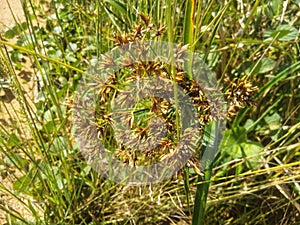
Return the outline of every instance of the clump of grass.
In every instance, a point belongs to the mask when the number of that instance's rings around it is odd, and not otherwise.
[[[163,25],[156,29],[147,16],[141,13],[141,20],[133,31],[127,34],[117,34],[113,40],[116,46],[129,46],[128,51],[134,51],[132,46],[137,43],[141,54],[136,56],[132,54],[122,59],[123,71],[119,71],[112,74],[99,91],[99,98],[98,107],[96,118],[99,135],[104,142],[104,146],[113,149],[116,158],[131,165],[147,165],[159,162],[168,158],[173,154],[178,143],[177,136],[177,130],[181,128],[176,127],[176,108],[170,104],[170,100],[157,97],[149,97],[137,103],[136,102],[131,111],[125,113],[130,116],[124,119],[123,110],[119,119],[129,125],[129,129],[134,132],[136,137],[141,141],[145,140],[144,146],[137,146],[137,143],[131,140],[132,136],[123,131],[118,135],[124,139],[122,143],[118,144],[118,140],[113,138],[113,119],[111,113],[111,102],[115,101],[116,95],[121,101],[121,107],[126,108],[126,105],[131,105],[130,90],[123,90],[128,85],[146,77],[158,77],[166,79],[173,80],[173,76],[168,72],[170,65],[155,60],[150,62],[143,60],[146,54],[151,54],[151,46],[148,46],[143,42],[152,39],[156,39],[164,33],[165,26]],[[208,103],[204,104],[200,99],[204,99],[205,97],[196,83],[191,81],[185,74],[184,70],[178,66],[176,70],[175,81],[193,99],[199,113],[199,120],[202,124],[208,120],[209,116]],[[163,123],[167,125],[166,137],[160,140],[155,149],[143,150],[149,148],[148,138],[157,137],[162,130],[157,127],[153,128],[157,133],[153,133],[153,129],[148,121],[157,116],[159,116]],[[106,69],[115,68],[116,62],[109,56],[105,56],[105,61],[101,64],[99,69]],[[178,46],[177,57],[184,57],[185,48]],[[207,111],[207,114],[200,115],[201,110]],[[200,168],[195,166],[195,170],[200,172]],[[159,84],[154,88],[159,90]],[[201,135],[201,130],[195,131]],[[135,92],[141,92],[138,88]],[[89,131],[89,125],[85,128]],[[167,88],[162,86],[162,90]],[[190,146],[190,148],[195,148],[195,146]],[[126,137],[130,137],[127,141]],[[191,162],[192,165],[197,165]]]
[[[200,203],[194,200],[197,185],[204,185],[202,200],[208,199],[205,214],[205,206],[201,210],[201,223],[212,224],[218,223],[227,224],[292,224],[299,220],[299,186],[298,182],[299,158],[299,95],[299,57],[298,34],[293,27],[299,26],[297,2],[275,1],[271,4],[262,2],[211,2],[207,4],[200,2],[194,5],[194,24],[183,23],[186,11],[192,17],[193,13],[185,10],[186,2],[141,1],[73,2],[51,1],[45,26],[37,15],[41,13],[30,0],[30,6],[24,4],[29,35],[20,30],[21,37],[17,44],[9,44],[1,38],[1,66],[10,79],[13,92],[20,103],[20,110],[2,103],[2,108],[13,122],[1,127],[0,151],[5,158],[0,162],[7,172],[12,168],[18,172],[12,180],[14,191],[1,184],[1,192],[8,194],[16,199],[29,210],[33,219],[29,221],[15,210],[6,206],[0,207],[6,212],[8,224],[16,224],[18,220],[25,224],[164,224],[173,224],[179,221],[191,222],[191,207]],[[124,44],[134,40],[163,39],[167,37],[171,41],[187,44],[201,52],[204,60],[226,86],[224,92],[229,104],[228,127],[214,168],[210,168],[204,180],[196,158],[188,162],[196,168],[187,168],[185,177],[180,173],[161,184],[135,187],[118,184],[105,179],[93,171],[80,154],[71,135],[70,115],[72,95],[81,76],[92,60],[99,60],[100,55],[115,46]],[[131,69],[142,77],[149,71],[155,75],[165,77],[179,84],[193,100],[199,111],[200,122],[204,123],[210,119],[205,99],[199,100],[202,96],[198,87],[182,71],[165,65],[147,63],[127,65],[126,70],[112,78],[100,92],[99,103],[106,105],[113,97],[113,93],[122,93],[112,85],[123,88],[126,83],[136,79],[132,74]],[[146,138],[150,130],[146,115],[159,114],[169,126],[169,137],[177,137],[176,110],[160,98],[148,98],[141,104],[136,104],[131,121],[132,127],[140,139]],[[35,102],[25,96],[23,88],[16,75],[15,67],[20,68],[22,59],[15,57],[23,55],[32,60],[39,81],[39,91]],[[158,161],[172,151],[175,142],[165,140],[156,152],[138,153],[136,157],[121,149],[116,156],[125,163],[144,164],[151,160]],[[99,107],[98,130],[102,137],[110,137],[109,115],[104,108]],[[22,200],[22,196],[32,196],[40,209],[36,209],[32,200]],[[15,51],[5,52],[5,46],[13,47]],[[107,145],[115,145],[114,140],[106,140]],[[38,28],[32,24],[32,18],[38,21]],[[143,11],[142,23],[137,15]],[[254,86],[259,86],[253,98]],[[194,33],[185,39],[183,34]],[[117,33],[111,43],[113,31]],[[20,133],[13,132],[18,128]],[[26,132],[28,136],[21,135]]]

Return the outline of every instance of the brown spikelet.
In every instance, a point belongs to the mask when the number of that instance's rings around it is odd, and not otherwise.
[[[144,99],[146,103],[142,106],[138,106],[129,96],[129,91],[121,91],[126,84],[137,81],[142,78],[150,76],[157,76],[164,79],[173,80],[180,86],[189,97],[197,110],[198,119],[201,125],[205,125],[216,117],[223,118],[227,115],[212,115],[213,109],[220,107],[209,102],[205,92],[198,83],[188,78],[183,68],[176,65],[175,72],[175,77],[169,73],[169,65],[160,62],[144,60],[151,49],[147,46],[143,45],[143,41],[152,38],[156,38],[164,34],[166,26],[163,25],[156,29],[147,15],[140,14],[141,21],[136,24],[135,28],[132,32],[123,34],[116,34],[114,39],[112,39],[116,46],[121,46],[135,42],[138,43],[138,53],[134,56],[124,56],[119,64],[124,70],[112,75],[99,92],[99,110],[97,115],[98,119],[97,122],[101,139],[104,139],[104,145],[111,146],[114,150],[114,157],[125,163],[132,165],[148,165],[170,159],[177,153],[174,153],[179,140],[176,140],[177,135],[176,110],[168,100],[157,97],[151,97]],[[225,98],[228,103],[227,117],[232,118],[240,108],[253,103],[252,96],[256,90],[247,79],[243,78],[240,79],[236,78],[232,80],[226,79],[224,83],[228,86],[225,92]],[[129,104],[132,108],[120,116],[122,121],[129,126],[129,131],[121,131],[120,137],[124,137],[119,143],[108,135],[113,135],[112,125],[114,121],[110,113],[111,107],[111,102],[116,99],[121,106]],[[143,116],[148,116],[151,114],[155,115],[161,119],[166,129],[166,135],[163,139],[159,140],[157,145],[153,149],[149,148],[148,139],[160,135],[162,128],[152,129],[149,120],[143,120]],[[189,161],[188,165],[193,168],[196,173],[202,174],[199,162],[201,154],[199,146],[195,143],[192,146],[188,138],[192,136],[186,137],[186,142],[183,146],[185,150],[193,150],[195,154]],[[183,46],[178,45],[174,52],[175,59],[181,62],[185,60],[188,45]],[[108,69],[114,67],[115,63],[113,59],[107,56],[104,63],[100,64],[101,69]],[[190,130],[194,134],[203,134],[202,126],[199,130]],[[156,88],[158,92],[164,89],[164,86],[157,84]],[[137,138],[133,140],[126,137],[133,137],[127,134],[130,133]],[[128,48],[134,48],[130,44]]]
[[[145,24],[147,26],[149,26],[150,22],[150,21],[149,17],[142,13],[141,12],[140,16],[142,20]]]
[[[246,106],[249,106],[254,103],[253,96],[256,91],[257,91],[257,87],[253,86],[249,81],[247,81],[246,77],[241,77],[243,78],[234,78],[231,82],[227,77],[225,80],[225,84],[227,84],[227,89],[224,94],[225,98],[228,102],[228,106],[227,115],[228,118],[232,118],[237,114],[238,110]]]

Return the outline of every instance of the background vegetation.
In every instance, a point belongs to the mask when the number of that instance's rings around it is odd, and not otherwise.
[[[4,182],[0,186],[1,193],[14,197],[31,215],[26,217],[2,201],[0,207],[6,216],[6,224],[192,224],[222,224],[300,224],[299,186],[300,122],[299,110],[300,94],[299,30],[300,26],[299,0],[245,1],[177,1],[138,0],[126,1],[102,0],[98,1],[64,0],[39,1],[22,1],[26,21],[16,21],[16,25],[1,34],[0,89],[5,91],[1,98],[1,121],[0,128],[1,176],[7,176],[13,185],[13,190]],[[83,158],[71,134],[72,125],[71,121],[72,103],[76,86],[87,68],[103,54],[115,46],[119,37],[128,37],[140,24],[153,28],[153,32],[159,32],[166,25],[165,31],[153,38],[189,45],[190,49],[200,52],[203,60],[224,86],[224,94],[229,104],[227,128],[211,173],[205,178],[192,167],[183,170],[171,179],[161,183],[136,187],[114,183],[102,177],[93,170]],[[30,62],[38,87],[33,100],[27,97],[17,74],[23,67],[25,61]],[[18,108],[5,101],[9,89],[19,103]],[[205,195],[195,201],[197,186],[199,194]],[[201,220],[194,219],[198,213]]]

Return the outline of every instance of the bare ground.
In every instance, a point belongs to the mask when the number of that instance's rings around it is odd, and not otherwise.
[[[12,128],[11,124],[15,123],[17,122],[12,118],[13,113],[19,111],[21,108],[12,91],[6,88],[0,95],[0,123],[7,128],[7,130],[13,133],[17,132],[17,130]],[[5,30],[11,28],[15,23],[15,19],[18,21],[24,21],[24,17],[22,8],[20,0],[7,0],[0,0],[0,29],[1,33]],[[26,95],[33,100],[34,86],[34,80],[33,71],[31,65],[28,59],[27,62],[24,62],[22,71],[17,71],[19,81],[24,89],[25,95]],[[24,217],[24,218],[29,219],[29,214],[25,206],[6,192],[0,189],[0,208],[4,208],[12,210],[18,213]],[[13,192],[13,187],[12,185],[14,180],[17,175],[15,171],[6,169],[8,168],[0,165],[0,183],[9,191]],[[0,210],[0,224],[3,224],[7,221],[5,219],[6,215],[5,211]],[[22,199],[26,201],[27,197],[24,196]],[[3,158],[3,155],[0,155],[0,158]],[[12,42],[15,40],[7,40]],[[22,121],[16,120],[20,123]],[[12,16],[12,12],[15,17]],[[8,113],[12,113],[11,115]]]

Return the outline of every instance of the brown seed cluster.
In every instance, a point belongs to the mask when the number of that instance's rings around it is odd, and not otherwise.
[[[227,85],[227,89],[224,94],[224,96],[228,103],[227,116],[227,118],[231,118],[235,117],[238,111],[239,110],[244,107],[252,105],[254,103],[252,97],[257,90],[258,89],[256,86],[252,86],[252,83],[245,78],[247,77],[244,77],[240,78],[233,78],[235,79],[231,80],[228,78],[225,79],[225,84]]]
[[[211,106],[204,92],[197,83],[186,76],[184,69],[180,65],[176,65],[175,72],[175,76],[171,75],[170,65],[163,63],[159,60],[155,61],[147,61],[143,60],[147,54],[151,51],[150,47],[143,45],[143,41],[156,38],[162,35],[166,27],[164,25],[156,29],[147,16],[142,14],[140,22],[131,33],[125,34],[118,34],[112,39],[116,47],[125,46],[130,49],[132,43],[138,43],[139,52],[135,55],[125,54],[121,61],[117,62],[110,56],[105,56],[103,62],[99,67],[100,71],[121,66],[122,70],[112,73],[99,92],[99,97],[97,105],[96,122],[97,124],[99,137],[108,149],[113,149],[115,158],[132,165],[150,165],[164,160],[173,159],[176,154],[176,147],[180,141],[177,130],[179,125],[176,122],[176,108],[170,101],[156,96],[144,98],[140,103],[134,102],[130,96],[132,94],[131,90],[126,90],[127,85],[133,82],[138,82],[139,79],[151,76],[169,79],[179,85],[189,97],[197,110],[198,120],[202,127],[196,130],[190,130],[186,133],[196,134],[200,137],[203,134],[203,126],[213,119]],[[227,115],[218,115],[219,118],[232,118],[241,107],[252,103],[251,97],[256,89],[245,79],[235,79],[231,81],[227,78],[226,83],[228,88],[225,92],[225,98],[229,103],[229,107],[227,111]],[[127,112],[121,112],[118,116],[118,121],[122,121],[130,129],[118,130],[118,135],[116,136],[113,125],[117,117],[112,118],[111,111],[111,102],[117,98],[121,106],[132,106],[131,110]],[[200,173],[199,159],[201,155],[199,143],[192,143],[189,141],[185,141],[183,149],[193,149],[195,156],[190,159],[188,164],[193,167],[196,172]],[[157,142],[154,148],[149,148],[149,140],[153,140],[153,137],[159,136],[163,128],[151,129],[151,122],[149,122],[151,117],[158,117],[166,127],[166,135]],[[185,52],[188,46],[182,46],[178,45],[174,55],[178,59],[184,61],[185,57]],[[155,88],[159,96],[159,90],[165,90],[164,86],[157,83]],[[147,87],[142,87],[142,91],[146,91]],[[141,91],[137,89],[136,92]]]
[[[166,27],[165,25],[160,26],[158,29],[155,29],[153,22],[152,24],[149,17],[143,14],[140,14],[141,22],[137,24],[135,28],[131,33],[125,34],[118,34],[118,32],[112,40],[118,48],[118,46],[123,46],[137,41],[144,40],[161,36],[164,32]]]

